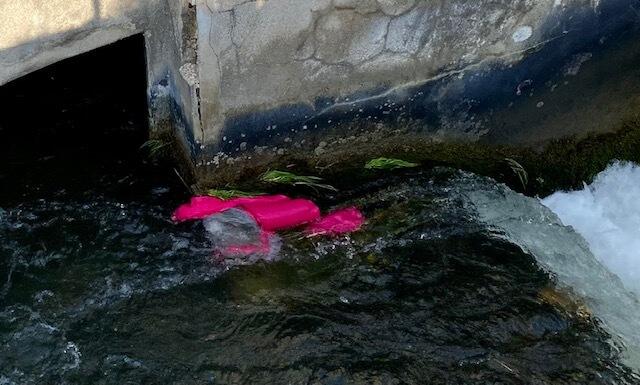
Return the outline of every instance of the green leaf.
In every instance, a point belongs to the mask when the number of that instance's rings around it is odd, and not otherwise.
[[[211,189],[207,191],[207,195],[225,200],[241,197],[251,197],[259,195],[263,195],[263,193],[246,192],[238,190]]]
[[[528,183],[528,173],[520,163],[513,159],[509,158],[505,158],[505,161],[507,164],[518,178],[522,185],[524,190],[526,190]]]
[[[314,176],[300,176],[290,172],[275,170],[271,170],[262,175],[261,180],[268,183],[286,184],[295,186],[298,185],[303,185],[315,188],[325,189],[333,191],[338,191],[333,186],[326,184],[319,183],[324,179]]]
[[[142,150],[148,150],[151,157],[156,157],[162,154],[169,145],[170,144],[161,140],[154,139],[150,139],[143,144],[140,148]]]
[[[418,167],[420,164],[408,162],[400,159],[388,158],[376,158],[378,159],[373,159],[366,163],[365,166],[366,169],[385,170],[391,170],[403,168],[411,168]]]

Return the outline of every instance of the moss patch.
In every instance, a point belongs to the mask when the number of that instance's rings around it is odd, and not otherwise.
[[[419,163],[422,170],[438,166],[448,166],[491,177],[510,186],[514,190],[533,196],[545,196],[559,189],[567,190],[581,187],[583,182],[588,183],[614,159],[640,162],[640,119],[632,119],[615,132],[584,137],[571,137],[549,142],[541,149],[537,148],[463,142],[442,142],[427,138],[423,135],[397,131],[383,136],[378,132],[363,132],[350,140],[333,140],[334,145],[326,145],[326,151],[320,154],[314,153],[312,149],[290,149],[288,153],[280,155],[270,152],[225,159],[223,165],[214,168],[208,167],[197,169],[198,189],[205,192],[210,187],[266,190],[259,180],[260,175],[270,169],[288,170],[300,174],[321,176],[328,183],[340,189],[352,189],[360,183],[378,178],[388,172],[417,172],[413,170],[367,170],[363,167],[367,161],[379,157],[400,158],[409,162]],[[526,170],[528,177],[527,186],[523,186],[522,179],[513,169],[513,163],[507,159],[514,160]],[[380,143],[380,137],[385,137],[384,143]]]
[[[176,132],[171,124],[167,122],[161,122],[150,133],[149,139],[140,150],[146,152],[150,162],[156,164],[159,168],[166,169],[173,178],[178,178],[180,183],[191,193],[197,192],[196,176],[191,157],[188,152],[187,146]]]

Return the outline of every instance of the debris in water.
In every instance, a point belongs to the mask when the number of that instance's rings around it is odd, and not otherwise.
[[[232,189],[227,190],[223,189],[211,189],[207,191],[207,195],[213,197],[219,198],[225,200],[241,197],[251,197],[261,195],[263,195],[263,193],[250,192],[246,192],[238,190]]]
[[[241,202],[239,207],[248,212],[265,231],[276,231],[292,229],[299,226],[316,221],[320,218],[320,209],[312,201],[304,199],[288,199],[275,201],[263,200],[258,197],[246,202]]]
[[[165,150],[169,147],[170,144],[162,140],[156,139],[150,139],[143,144],[140,148],[142,150],[147,150],[151,158],[157,158],[163,154]]]
[[[365,169],[386,170],[391,170],[403,168],[411,168],[418,167],[420,164],[408,162],[400,159],[388,158],[378,158],[371,160],[365,164]]]
[[[361,228],[365,220],[364,216],[360,210],[355,207],[348,207],[350,208],[341,209],[330,213],[324,217],[308,226],[306,230],[307,233],[312,236],[321,235],[338,235],[357,231]]]
[[[337,189],[331,185],[319,183],[324,179],[314,176],[300,176],[290,172],[275,170],[271,170],[262,175],[261,179],[263,182],[293,185],[305,185],[314,188],[327,189],[325,190],[337,191]]]
[[[306,199],[292,199],[283,195],[244,197],[228,200],[207,196],[197,196],[192,198],[190,202],[179,207],[172,217],[176,222],[204,219],[204,224],[213,241],[216,254],[226,258],[237,258],[257,255],[263,258],[275,255],[279,249],[279,239],[273,233],[307,225],[306,233],[312,236],[321,235],[338,235],[358,231],[364,223],[364,216],[357,208],[353,207],[337,210],[321,218],[320,210],[314,202]]]
[[[505,161],[510,168],[518,178],[524,190],[526,190],[528,183],[528,173],[520,163],[513,159],[509,158],[505,158]]]
[[[207,231],[208,237],[213,242],[214,252],[214,256],[218,259],[228,259],[239,260],[242,262],[254,262],[254,259],[260,259],[271,260],[280,250],[281,242],[277,235],[263,230],[251,215],[245,211],[240,209],[230,209],[225,212],[207,217],[203,223]]]
[[[244,204],[258,201],[262,203],[275,203],[282,201],[289,200],[289,198],[283,195],[275,195],[271,196],[248,197],[225,200],[219,198],[207,196],[194,196],[189,203],[180,206],[174,213],[172,217],[173,221],[181,222],[185,221],[203,219],[211,215],[217,214],[232,208],[238,207]]]

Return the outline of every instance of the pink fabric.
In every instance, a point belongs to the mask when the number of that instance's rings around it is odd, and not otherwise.
[[[269,240],[274,231],[291,229],[305,224],[309,224],[306,229],[308,235],[338,235],[358,231],[364,223],[365,219],[363,215],[357,208],[353,207],[337,210],[321,218],[320,210],[316,204],[309,200],[303,199],[291,199],[283,195],[274,195],[272,196],[262,196],[224,200],[215,197],[203,196],[193,197],[189,203],[180,206],[174,213],[172,217],[174,221],[181,222],[191,220],[199,220],[235,207],[244,210],[251,215],[262,229],[260,245],[234,245],[218,251],[222,256],[231,257],[248,255],[257,253],[268,254],[270,245]]]
[[[302,199],[289,200],[272,202],[258,201],[247,202],[240,205],[239,207],[245,210],[255,218],[257,223],[266,231],[274,231],[285,230],[297,227],[301,225],[315,221],[320,218],[320,210],[311,200]]]
[[[182,222],[192,220],[203,219],[213,214],[221,212],[233,207],[235,206],[229,201],[225,201],[217,198],[204,196],[197,196],[192,198],[189,203],[179,206],[172,216],[173,221]]]
[[[260,238],[260,245],[253,245],[249,244],[245,245],[235,245],[229,246],[223,249],[218,251],[222,257],[229,258],[239,257],[246,256],[252,254],[257,254],[268,255],[270,251],[270,238],[273,234],[266,231],[262,231]]]
[[[351,207],[349,208],[341,209],[328,214],[328,215],[309,225],[306,230],[307,233],[313,236],[318,235],[338,235],[357,231],[361,228],[365,221],[365,218],[361,211],[355,207]]]
[[[218,198],[206,196],[199,196],[193,197],[189,203],[180,206],[174,213],[172,217],[174,221],[180,222],[203,219],[211,215],[222,212],[240,205],[253,203],[254,202],[269,203],[282,202],[290,199],[283,195],[274,195],[272,196],[261,196],[245,198],[239,198],[228,200],[223,200]]]
[[[229,201],[233,202],[237,205],[235,206],[254,203],[272,203],[288,201],[292,199],[284,195],[260,195],[262,196],[248,197],[235,198]]]

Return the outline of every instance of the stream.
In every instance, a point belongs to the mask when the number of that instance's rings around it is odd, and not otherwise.
[[[619,271],[606,263],[608,254],[585,232],[578,234],[565,214],[561,219],[538,200],[516,193],[488,178],[446,168],[389,174],[325,200],[323,210],[350,205],[359,206],[369,220],[360,232],[336,238],[308,238],[294,231],[282,235],[282,247],[273,260],[241,264],[223,263],[211,256],[211,242],[202,223],[174,224],[170,219],[172,210],[187,198],[180,186],[158,181],[139,181],[139,175],[117,174],[110,166],[99,176],[75,176],[83,188],[56,187],[33,181],[57,174],[46,168],[30,171],[32,180],[19,182],[25,191],[0,193],[0,385],[13,384],[455,384],[638,384],[640,364],[640,302]],[[559,211],[553,199],[543,203]]]

